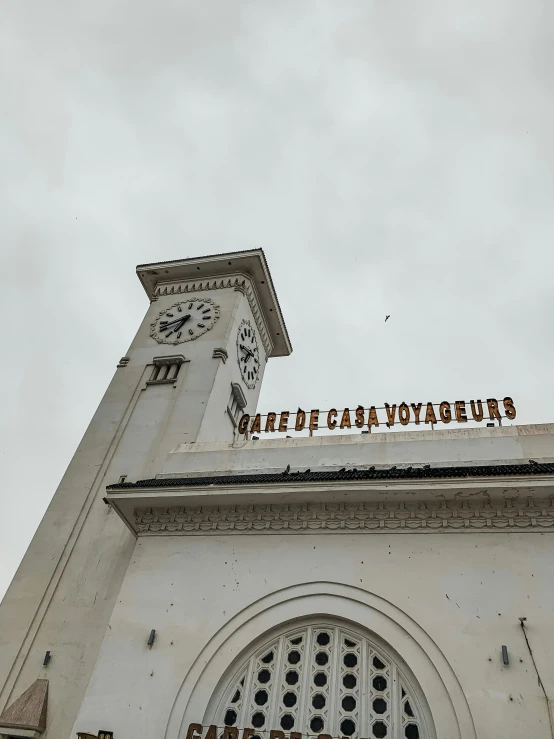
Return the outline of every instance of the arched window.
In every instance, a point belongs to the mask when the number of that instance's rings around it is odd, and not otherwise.
[[[333,737],[409,739],[430,739],[426,726],[420,693],[414,689],[398,662],[381,646],[346,626],[322,622],[289,629],[268,641],[243,663],[224,692],[217,708],[214,723],[220,726],[253,727],[260,739],[268,739],[270,729],[281,729],[287,734],[292,731],[308,735],[328,734]]]

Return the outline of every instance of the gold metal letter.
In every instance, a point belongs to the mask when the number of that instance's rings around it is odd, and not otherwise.
[[[298,431],[303,430],[305,426],[306,419],[306,415],[305,412],[300,409],[299,408],[296,415],[296,419],[295,430]]]
[[[437,423],[437,419],[434,410],[432,402],[428,402],[427,405],[425,420],[425,423],[433,423],[433,424]]]
[[[371,406],[369,410],[368,422],[367,424],[369,429],[372,426],[379,426],[379,423],[375,406]]]
[[[443,401],[440,405],[439,410],[441,421],[448,424],[451,420],[451,407],[449,402]]]
[[[477,423],[483,420],[483,409],[481,400],[480,399],[476,401],[478,407],[478,411],[476,411],[476,406],[473,400],[470,401],[473,418]]]
[[[455,410],[456,418],[458,422],[467,422],[467,418],[465,405],[465,401],[455,401]]]
[[[340,424],[340,428],[342,429],[346,427],[351,428],[350,412],[348,408],[345,408],[343,412]]]
[[[250,416],[248,414],[244,414],[241,418],[238,426],[238,430],[240,434],[244,434],[246,433],[248,428],[248,424],[250,420]]]
[[[311,411],[310,418],[309,428],[311,431],[319,429],[318,428],[319,410],[317,409]]]
[[[278,430],[280,432],[286,432],[288,429],[289,412],[287,411],[283,411],[280,416],[280,420]]]
[[[511,397],[506,397],[503,401],[505,412],[508,419],[512,420],[516,418],[516,409],[513,401]]]
[[[399,420],[402,425],[408,425],[410,418],[410,413],[408,405],[404,402],[398,407],[398,412]]]
[[[191,723],[188,728],[186,736],[186,739],[200,739],[202,732],[202,725],[195,723]]]
[[[498,409],[498,401],[493,398],[487,400],[487,404],[489,412],[490,420],[501,419],[501,415]]]

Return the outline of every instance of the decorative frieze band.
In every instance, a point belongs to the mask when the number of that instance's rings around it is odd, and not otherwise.
[[[239,291],[245,295],[247,299],[267,355],[271,355],[272,344],[266,324],[259,307],[258,301],[256,297],[250,281],[246,277],[238,276],[233,278],[202,280],[191,282],[162,283],[157,286],[155,291],[154,300],[162,296],[185,294],[204,291],[229,288]]]
[[[370,503],[320,503],[235,506],[151,508],[135,509],[135,523],[138,534],[190,534],[305,533],[325,531],[341,533],[363,532],[372,533],[407,533],[539,531],[554,530],[554,499],[525,498],[487,501],[467,500],[410,502],[389,501]]]

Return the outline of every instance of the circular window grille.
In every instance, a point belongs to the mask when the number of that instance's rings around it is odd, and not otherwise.
[[[270,730],[279,729],[287,733],[293,731],[308,735],[328,734],[334,737],[354,738],[429,739],[422,721],[422,709],[414,691],[394,661],[379,647],[349,629],[322,624],[291,630],[265,644],[241,668],[223,695],[214,722],[220,726],[253,727],[256,732],[254,739],[267,739]]]

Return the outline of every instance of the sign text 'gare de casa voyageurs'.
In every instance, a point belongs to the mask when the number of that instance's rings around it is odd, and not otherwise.
[[[268,413],[263,424],[261,413],[254,416],[244,414],[239,423],[238,429],[240,434],[264,432],[274,432],[301,431],[307,428],[311,431],[326,427],[330,430],[350,428],[354,427],[359,429],[377,427],[383,422],[389,429],[397,422],[404,426],[413,423],[417,425],[455,422],[466,423],[469,419],[478,422],[485,420],[500,421],[503,415],[510,420],[516,419],[516,410],[512,397],[505,397],[501,402],[492,397],[485,401],[477,400],[434,403],[405,403],[390,405],[386,402],[383,409],[372,406],[368,409],[359,406],[355,409],[346,408],[340,411],[335,408],[321,414],[319,409],[313,409],[309,413],[299,409],[294,415],[287,411]]]

